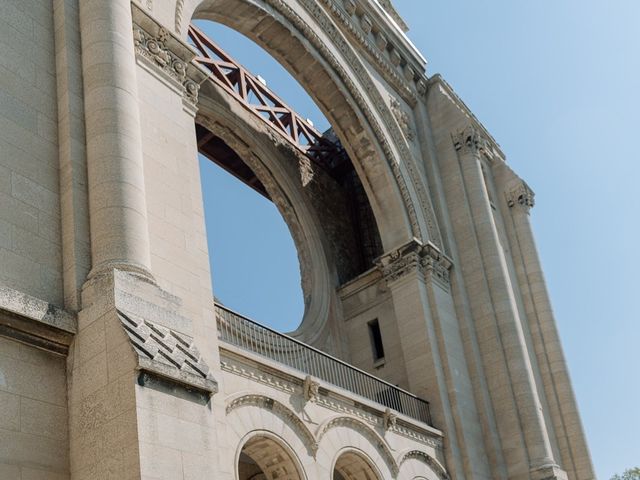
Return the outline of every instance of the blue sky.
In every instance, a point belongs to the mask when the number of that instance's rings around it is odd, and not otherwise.
[[[636,296],[640,294],[640,223],[638,182],[640,178],[640,125],[636,116],[640,108],[640,3],[636,0],[613,0],[463,1],[395,0],[397,8],[412,28],[408,35],[429,61],[428,74],[441,73],[500,143],[511,165],[537,192],[532,220],[572,378],[597,473],[601,480],[640,463],[640,314]],[[208,162],[201,162],[215,292],[224,302],[262,322],[286,331],[296,327],[303,310],[296,251],[287,229],[275,207]],[[304,92],[274,61],[249,41],[226,29],[208,24],[206,29],[229,52],[262,77],[291,105],[322,128],[327,124]]]

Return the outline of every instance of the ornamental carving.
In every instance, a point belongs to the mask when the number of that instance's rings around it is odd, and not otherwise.
[[[434,470],[439,479],[440,480],[451,480],[445,469],[438,461],[425,452],[417,450],[412,450],[403,454],[400,459],[398,463],[400,468],[404,462],[411,459],[414,459],[422,462]]]
[[[315,402],[319,397],[319,390],[320,384],[316,381],[310,376],[308,376],[304,379],[303,386],[303,391],[305,400],[309,402]]]
[[[319,442],[313,434],[299,417],[291,410],[283,404],[276,400],[266,396],[258,394],[247,394],[234,399],[227,404],[226,409],[227,416],[236,409],[245,406],[253,406],[274,412],[279,417],[295,431],[300,436],[314,458],[319,448]]]
[[[158,73],[181,93],[185,101],[194,107],[197,103],[200,84],[206,77],[198,68],[191,64],[194,54],[189,47],[174,36],[166,29],[158,24],[140,9],[133,4],[132,9],[134,21],[133,34],[135,49],[137,58],[154,72]]]
[[[400,126],[403,133],[407,139],[412,142],[415,140],[415,133],[411,125],[412,124],[410,115],[403,109],[401,104],[399,100],[391,96],[390,101],[391,109],[394,115]]]
[[[535,205],[535,194],[527,184],[522,180],[519,185],[507,194],[507,203],[510,208],[517,206],[524,207],[527,211]]]
[[[415,272],[419,273],[427,279],[431,279],[435,280],[443,286],[448,287],[450,280],[449,272],[452,265],[451,260],[445,255],[434,245],[430,243],[424,245],[415,239],[395,250],[379,258],[376,263],[388,283],[399,279],[410,273]]]
[[[453,135],[452,136],[455,149],[462,154],[471,154],[478,155],[482,152],[485,152],[489,150],[489,143],[480,130],[473,125],[469,125],[464,129]]]
[[[381,436],[359,419],[345,416],[341,416],[332,419],[321,425],[316,435],[319,443],[326,433],[334,427],[344,426],[352,429],[360,433],[369,439],[372,444],[376,446],[379,452],[394,476],[398,475],[399,468],[388,444]]]
[[[383,418],[383,427],[385,431],[389,430],[396,427],[398,418],[396,414],[395,414],[388,408],[384,411]]]

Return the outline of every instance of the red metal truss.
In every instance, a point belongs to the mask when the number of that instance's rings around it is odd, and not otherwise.
[[[194,60],[210,71],[210,79],[226,91],[273,128],[303,153],[313,159],[326,166],[335,155],[340,152],[341,147],[326,138],[310,124],[285,103],[258,78],[252,74],[226,53],[200,30],[192,24],[189,28],[188,37],[197,51],[197,55]]]

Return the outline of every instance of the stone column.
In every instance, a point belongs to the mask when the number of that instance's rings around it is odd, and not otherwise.
[[[499,423],[508,424],[503,431],[513,431],[512,424],[516,421],[521,427],[526,447],[531,478],[566,478],[565,473],[559,470],[554,459],[533,372],[530,355],[527,349],[522,323],[518,310],[503,250],[500,241],[482,170],[481,158],[486,142],[472,126],[454,136],[454,142],[458,155],[464,188],[466,193],[480,253],[480,264],[483,269],[497,327],[498,341],[503,351],[508,377],[503,379],[503,383],[509,383],[513,392],[518,418],[506,418],[500,415],[500,405],[495,405]],[[509,438],[503,438],[503,448],[508,449]]]
[[[89,276],[94,277],[117,268],[151,278],[141,140],[131,8],[131,0],[81,0],[80,5],[80,22],[84,89],[91,238],[92,268]]]
[[[534,194],[527,184],[516,177],[509,171],[506,176],[512,180],[506,180],[499,175],[505,188],[511,224],[508,232],[517,246],[514,250],[514,261],[519,267],[521,288],[530,322],[534,344],[541,368],[546,393],[549,400],[551,414],[565,470],[572,471],[576,479],[591,479],[595,478],[587,445],[560,340],[529,217],[530,210],[534,205]]]

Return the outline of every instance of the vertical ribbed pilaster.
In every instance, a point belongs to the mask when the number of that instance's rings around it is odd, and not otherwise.
[[[481,257],[480,261],[493,311],[487,318],[494,317],[497,338],[481,337],[493,345],[498,344],[504,356],[507,378],[500,379],[500,394],[494,396],[494,407],[497,412],[498,422],[502,423],[503,448],[509,446],[510,440],[504,436],[511,431],[515,432],[514,427],[521,425],[530,471],[546,470],[556,466],[535,381],[530,355],[527,348],[522,322],[518,310],[512,283],[494,219],[481,164],[482,137],[472,128],[467,128],[454,139],[460,165],[460,169]],[[500,413],[503,401],[509,403],[507,392],[510,388],[512,392],[518,418]],[[486,345],[485,350],[492,347]]]
[[[518,266],[520,281],[535,348],[550,409],[550,414],[558,442],[563,468],[570,473],[571,477],[580,480],[591,480],[595,477],[587,445],[560,340],[528,213],[534,204],[534,195],[526,183],[514,177],[510,169],[502,180],[506,193],[510,219],[508,231],[511,241],[516,247],[514,251],[514,261]]]

